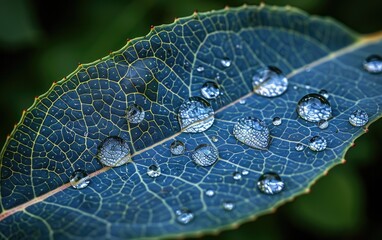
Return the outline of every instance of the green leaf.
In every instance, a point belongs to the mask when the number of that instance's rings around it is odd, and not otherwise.
[[[172,24],[154,27],[147,36],[132,40],[125,47],[93,63],[82,65],[66,78],[54,84],[47,93],[37,98],[10,135],[1,153],[1,173],[0,230],[2,238],[82,238],[124,239],[172,237],[214,232],[231,227],[272,211],[280,205],[307,191],[316,180],[332,167],[340,163],[353,141],[365,131],[363,127],[354,127],[348,121],[350,114],[357,109],[365,110],[369,117],[369,124],[381,116],[382,84],[379,74],[370,74],[361,67],[365,57],[378,52],[382,45],[382,36],[360,37],[334,21],[309,16],[295,8],[261,7],[248,6],[196,14],[190,17],[178,19]],[[181,129],[178,119],[179,107],[191,97],[202,97],[201,88],[208,80],[218,84],[221,94],[214,100],[208,100],[215,113],[193,125],[214,121],[211,127],[199,133],[187,133],[188,129]],[[329,101],[333,111],[328,128],[321,130],[315,124],[299,118],[296,111],[297,102],[305,95],[317,92],[325,88],[330,94]],[[269,98],[253,93],[252,80],[258,68],[275,65],[289,79],[289,87],[282,95]],[[264,121],[270,132],[270,145],[261,150],[250,147],[235,138],[233,134],[234,125],[244,117],[255,117]],[[103,166],[96,156],[101,143],[109,136],[117,136],[126,141],[133,162],[114,168]],[[266,195],[257,188],[257,180],[264,172],[274,172],[280,175],[286,187],[278,194]],[[219,158],[212,166],[198,166],[192,160],[195,149],[202,144],[207,144],[217,149]],[[89,185],[81,190],[72,188],[69,183],[70,176],[77,169],[85,170],[91,177]],[[295,151],[296,144],[308,145],[311,138],[318,135],[326,139],[327,147],[323,151],[315,152],[306,147],[303,151]],[[133,103],[143,108],[144,114],[142,123],[127,122],[127,110]],[[170,153],[170,145],[176,139],[185,143],[186,153],[179,155]],[[179,223],[177,214],[179,210],[191,213],[193,217],[187,224]],[[161,168],[161,175],[155,178],[148,176],[147,170],[154,163]],[[271,125],[274,117],[282,118],[282,125]],[[245,170],[249,173],[238,178],[232,176]],[[223,209],[223,204],[230,202],[232,210]],[[206,196],[207,190],[214,190],[214,196]]]

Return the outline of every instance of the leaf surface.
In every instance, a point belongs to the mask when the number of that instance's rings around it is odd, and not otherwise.
[[[308,190],[311,185],[330,168],[342,161],[345,153],[355,139],[364,132],[363,128],[350,125],[348,119],[353,110],[362,109],[369,114],[369,124],[381,116],[382,84],[380,75],[367,73],[361,66],[365,57],[378,52],[382,45],[381,36],[362,38],[331,20],[311,17],[292,7],[244,7],[195,14],[190,17],[178,19],[172,24],[155,27],[147,36],[130,41],[125,47],[96,62],[82,65],[65,79],[53,85],[49,91],[35,100],[33,106],[24,112],[21,120],[9,137],[1,153],[0,237],[13,239],[26,238],[89,239],[93,238],[116,239],[154,238],[216,232],[271,211],[281,204]],[[190,97],[201,96],[201,88],[206,81],[213,81],[219,84],[222,94],[217,99],[209,101],[215,111],[215,121],[211,128],[201,133],[182,133],[177,116],[180,105]],[[330,94],[329,101],[334,111],[328,129],[322,130],[315,124],[299,118],[296,112],[296,104],[304,95],[317,92],[325,88]],[[251,116],[264,120],[270,129],[271,141],[268,150],[258,150],[241,143],[232,134],[234,124],[241,118]],[[281,96],[269,98],[253,94],[252,79],[258,67],[276,66],[289,78],[289,88]],[[126,140],[130,148],[133,162],[116,168],[104,167],[96,157],[99,144],[108,136],[118,136]],[[277,172],[285,184],[285,189],[280,194],[266,195],[257,190],[257,181],[263,172]],[[214,165],[207,167],[197,166],[191,159],[192,152],[199,144],[210,144],[218,148],[219,158]],[[86,188],[79,190],[73,189],[68,182],[71,174],[80,168],[91,174],[91,182]],[[310,139],[317,135],[324,137],[328,145],[324,151],[314,152],[307,148],[299,152],[294,149],[297,143],[308,145]],[[142,107],[145,112],[145,119],[139,124],[126,122],[126,108],[133,103]],[[173,156],[168,148],[175,139],[183,141],[187,151],[183,155]],[[187,224],[179,224],[176,211],[183,209],[191,211],[195,218]],[[161,169],[161,176],[154,178],[147,176],[147,168],[156,162]],[[244,170],[250,172],[235,181],[233,174]],[[280,117],[283,123],[277,127],[271,124],[274,117]],[[223,210],[224,202],[234,203],[232,211]],[[206,190],[213,190],[215,195],[210,197],[205,194]],[[228,59],[232,63],[227,67],[221,62]]]

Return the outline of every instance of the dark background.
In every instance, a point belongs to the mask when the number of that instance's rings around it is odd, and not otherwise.
[[[125,45],[127,38],[133,38],[147,34],[151,25],[158,25],[172,22],[175,17],[189,16],[194,10],[203,11],[223,8],[227,5],[232,7],[242,5],[244,1],[161,0],[157,1],[146,0],[122,1],[44,1],[0,0],[0,110],[1,114],[0,147],[4,144],[6,137],[12,130],[13,126],[20,118],[22,110],[28,108],[33,102],[34,97],[46,92],[53,82],[61,79],[73,71],[79,63],[86,63],[96,60]],[[381,153],[377,148],[381,146],[382,134],[382,120],[370,126],[369,132],[356,141],[356,147],[350,149],[346,156],[347,164],[337,167],[330,171],[328,176],[320,179],[309,194],[302,196],[278,209],[276,214],[266,215],[253,222],[243,224],[239,229],[226,231],[217,236],[206,236],[205,239],[293,239],[300,237],[311,239],[382,239],[382,198],[378,196],[382,190],[381,179]],[[357,0],[303,0],[264,1],[269,4],[297,6],[312,14],[332,17],[360,33],[369,33],[382,30],[382,1],[370,0],[361,1]],[[259,4],[260,1],[246,1],[247,4]],[[378,54],[382,55],[382,50]]]

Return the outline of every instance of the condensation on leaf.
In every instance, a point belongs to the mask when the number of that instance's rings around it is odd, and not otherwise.
[[[211,127],[214,121],[214,111],[211,105],[207,101],[202,98],[198,97],[191,97],[183,103],[181,105],[178,112],[178,120],[183,131],[186,132],[193,133],[202,132],[206,130]]]

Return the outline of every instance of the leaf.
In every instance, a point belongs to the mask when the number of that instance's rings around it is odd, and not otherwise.
[[[365,128],[350,126],[348,119],[353,110],[364,109],[369,117],[369,124],[381,116],[382,86],[380,75],[367,73],[362,67],[364,58],[379,51],[382,45],[381,36],[360,37],[334,21],[309,16],[297,9],[262,6],[258,7],[247,6],[204,13],[196,13],[190,17],[178,19],[172,24],[154,27],[147,36],[132,40],[120,50],[92,63],[82,65],[66,78],[54,84],[47,93],[37,98],[31,108],[24,112],[22,118],[8,138],[1,154],[1,169],[0,234],[1,238],[51,238],[112,239],[161,238],[216,232],[272,211],[280,205],[307,191],[316,180],[334,166],[342,162],[345,153],[355,139],[365,132]],[[200,97],[203,84],[208,81],[218,82],[222,94],[215,100],[209,100],[215,112],[213,126],[201,133],[187,133],[181,130],[177,117],[180,105],[190,97]],[[296,112],[296,104],[304,95],[317,92],[322,89],[329,90],[333,116],[327,129],[321,130],[314,124],[299,118]],[[260,118],[269,128],[271,139],[269,148],[261,150],[250,147],[238,141],[232,134],[233,128],[238,119],[250,116]],[[271,65],[278,68],[289,78],[289,88],[280,96],[268,98],[253,93],[252,78],[258,68]],[[104,167],[96,157],[99,144],[108,136],[119,136],[127,142],[133,162],[116,168]],[[193,151],[199,144],[209,144],[218,148],[219,160],[209,167],[198,166],[191,160]],[[284,190],[274,195],[262,194],[257,187],[257,181],[264,172],[274,172],[280,175],[285,185]],[[79,190],[72,188],[69,183],[70,176],[77,169],[85,170],[91,175],[90,183],[86,188]],[[297,143],[307,144],[315,134],[327,139],[327,147],[324,151],[314,152],[307,148],[299,152],[294,149]],[[140,123],[127,123],[127,109],[132,103],[141,106],[146,114]],[[170,153],[170,145],[175,139],[184,142],[187,151],[178,157]],[[189,211],[194,217],[188,224],[180,224],[177,220],[178,210]],[[155,178],[147,176],[147,168],[155,162],[161,168],[161,175]],[[234,180],[233,174],[244,170],[250,173]],[[271,125],[274,117],[282,118],[281,126]],[[232,203],[233,209],[229,211],[223,209],[223,203]],[[206,190],[214,190],[212,198],[206,195]]]

